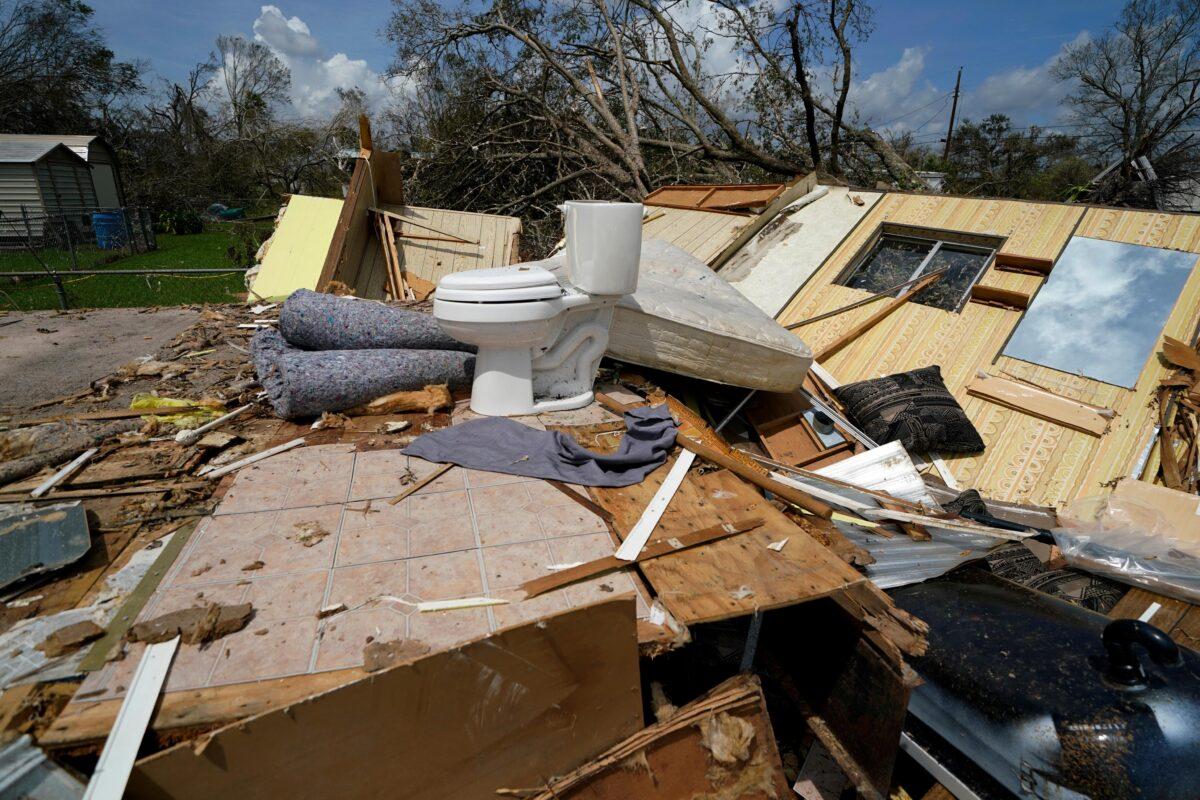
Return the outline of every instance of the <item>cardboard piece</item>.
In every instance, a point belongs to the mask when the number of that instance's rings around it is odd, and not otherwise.
[[[592,758],[641,727],[642,717],[634,599],[620,598],[565,612],[377,673],[369,677],[221,729],[199,744],[189,741],[140,761],[129,784],[129,797],[214,798],[336,797],[341,798],[494,798],[497,787],[537,785]]]

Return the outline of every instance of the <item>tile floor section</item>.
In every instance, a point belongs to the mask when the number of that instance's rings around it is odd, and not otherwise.
[[[649,616],[644,590],[627,575],[608,575],[527,601],[486,608],[419,613],[408,603],[480,595],[511,598],[513,586],[548,573],[548,565],[585,561],[611,554],[616,548],[602,521],[543,481],[455,468],[397,505],[386,502],[404,488],[401,477],[408,468],[418,479],[438,467],[394,450],[355,453],[351,445],[327,445],[293,449],[240,471],[213,516],[203,520],[139,619],[207,602],[252,602],[256,613],[248,628],[202,647],[181,645],[166,683],[169,692],[360,666],[363,647],[371,640],[417,639],[437,650],[575,605],[628,593],[637,595],[639,618]],[[135,644],[124,658],[87,677],[75,699],[99,701],[123,695],[143,650]],[[350,610],[319,621],[318,610],[341,602]]]

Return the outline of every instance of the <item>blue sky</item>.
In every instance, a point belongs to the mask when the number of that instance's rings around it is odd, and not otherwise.
[[[964,0],[876,0],[876,29],[869,42],[858,48],[853,103],[863,117],[875,123],[913,129],[919,137],[934,137],[948,115],[948,98],[958,66],[964,66],[963,112],[975,118],[994,111],[1008,113],[1018,124],[1055,123],[1062,89],[1050,76],[1048,68],[1065,43],[1105,30],[1118,16],[1123,0],[1011,0],[1005,3]],[[386,0],[276,0],[274,7],[244,0],[211,0],[184,2],[177,0],[104,0],[95,4],[96,20],[121,58],[145,60],[159,75],[178,80],[210,51],[215,37],[223,33],[257,34],[281,52],[294,74],[296,111],[300,114],[318,113],[332,101],[334,84],[358,83],[371,94],[389,63],[391,50],[380,34],[392,8]]]

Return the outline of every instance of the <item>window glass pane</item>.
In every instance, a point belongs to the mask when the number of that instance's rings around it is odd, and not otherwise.
[[[1197,254],[1073,237],[1016,329],[1002,354],[1132,389],[1156,345],[1164,325],[1197,259]]]
[[[954,312],[958,309],[966,293],[974,284],[990,258],[990,252],[961,249],[957,249],[950,245],[943,244],[927,265],[924,274],[930,273],[945,269],[946,273],[934,284],[914,297],[912,301]]]
[[[888,236],[883,236],[870,255],[846,283],[847,286],[871,292],[879,292],[895,286],[909,279],[918,268],[932,247],[934,243],[899,239]]]

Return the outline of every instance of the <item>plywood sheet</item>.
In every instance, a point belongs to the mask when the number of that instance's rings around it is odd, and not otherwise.
[[[762,517],[765,523],[752,531],[641,564],[641,569],[661,601],[680,623],[688,624],[713,621],[825,597],[866,579],[818,542],[762,497],[754,487],[726,470],[698,474],[694,469],[681,485],[651,536],[651,540],[665,539],[726,522],[734,522],[751,517]],[[614,515],[618,532],[629,532],[673,465],[674,457],[639,484],[621,489],[592,489],[594,498]],[[787,538],[789,542],[780,551],[770,550],[766,545]]]
[[[412,206],[381,206],[386,210],[392,211],[412,221],[399,222],[397,229],[401,260],[407,272],[434,283],[445,275],[466,270],[505,266],[515,262],[517,255],[516,248],[522,228],[520,219],[515,217]],[[443,239],[466,239],[469,243]]]
[[[1149,440],[1154,424],[1153,389],[1166,372],[1152,355],[1133,391],[999,355],[1022,315],[1019,311],[968,303],[959,314],[909,303],[823,364],[844,384],[935,364],[941,365],[944,380],[982,436],[987,447],[982,454],[944,455],[957,481],[995,499],[1039,505],[1059,505],[1077,497],[1102,492],[1105,484],[1129,472]],[[1092,208],[1074,205],[891,193],[882,198],[778,315],[783,324],[805,319],[861,299],[867,293],[834,283],[884,222],[1005,237],[1000,253],[1037,259],[1056,259],[1072,234],[1200,253],[1200,216]],[[1026,381],[1085,404],[1114,410],[1116,419],[1102,438],[1028,415],[967,393],[966,388],[980,368],[1001,377]],[[1196,270],[1185,286],[1163,331],[1186,341],[1200,323],[1200,270]],[[816,352],[871,313],[869,306],[803,328],[804,338]],[[1033,296],[1044,278],[990,269],[982,277],[981,284]],[[1153,474],[1159,462],[1154,454],[1147,470]]]
[[[129,797],[215,798],[337,797],[342,798],[494,798],[497,788],[535,786],[592,758],[641,727],[642,716],[633,600],[619,599],[567,612],[404,665],[215,732],[200,748],[188,742],[138,762],[129,786]]]
[[[256,279],[252,287],[254,293],[264,299],[277,300],[285,298],[298,288],[316,290],[326,254],[343,206],[342,199],[293,195],[269,242]]]

